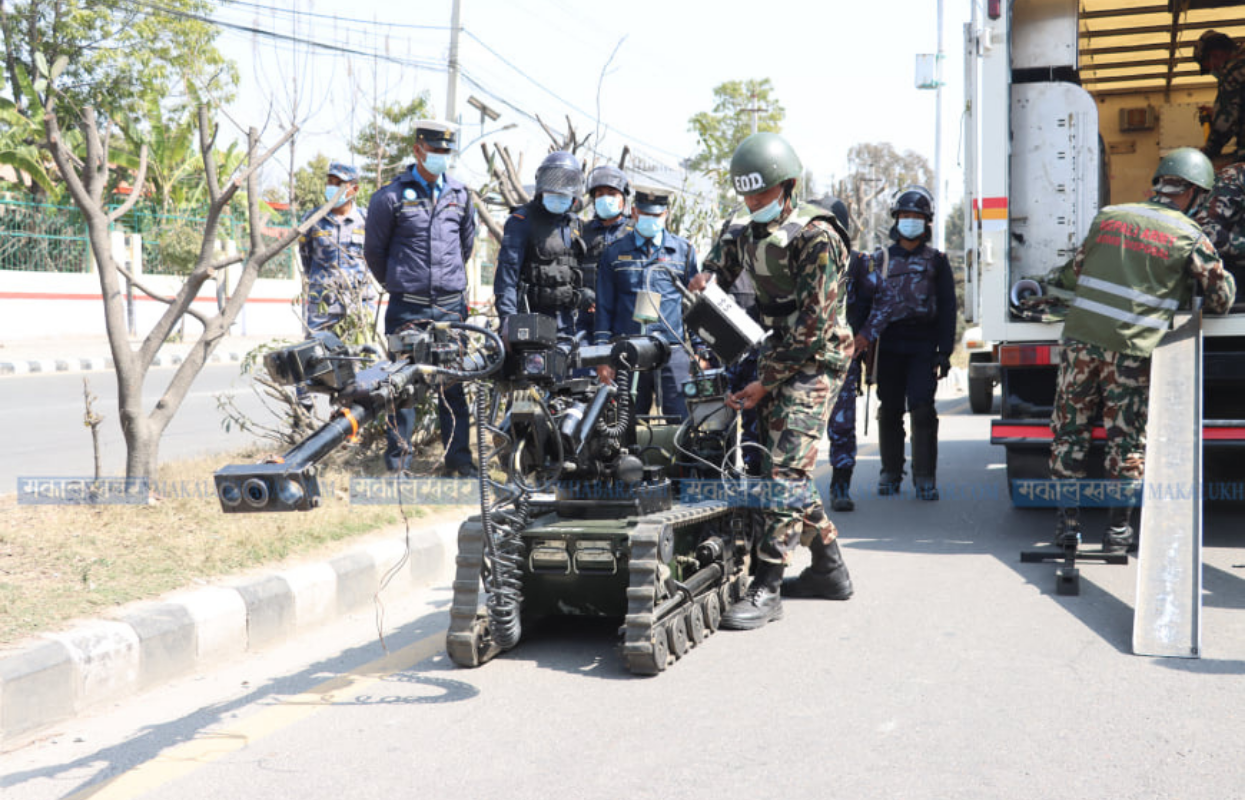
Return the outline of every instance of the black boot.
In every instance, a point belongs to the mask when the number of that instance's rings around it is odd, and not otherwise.
[[[1111,509],[1109,513],[1109,529],[1104,533],[1102,546],[1103,552],[1113,554],[1137,551],[1137,539],[1132,521],[1134,508],[1130,507],[1117,507]]]
[[[917,498],[924,500],[935,501],[939,499],[936,483],[936,472],[938,443],[937,439],[939,423],[935,407],[931,405],[925,405],[911,410],[912,428],[912,453],[913,481]]]
[[[785,580],[782,584],[782,596],[801,598],[821,598],[831,600],[845,600],[853,596],[854,590],[848,570],[844,562],[836,539],[827,545],[818,536],[810,545],[812,556],[812,565],[801,572],[798,578]]]
[[[855,504],[849,493],[853,470],[852,466],[842,468],[834,468],[830,488],[832,510],[846,512],[854,510]]]
[[[897,495],[900,490],[904,473],[904,432],[902,406],[896,409],[879,406],[877,417],[878,421],[878,437],[881,468],[877,490],[879,495],[884,496]]]
[[[749,630],[762,627],[769,622],[781,619],[783,615],[780,590],[784,565],[761,561],[757,565],[755,574],[744,597],[735,603],[721,616],[721,627],[736,630]]]
[[[1081,528],[1078,508],[1060,508],[1057,512],[1057,522],[1053,542],[1055,546],[1066,550],[1070,548],[1075,550],[1081,544]]]

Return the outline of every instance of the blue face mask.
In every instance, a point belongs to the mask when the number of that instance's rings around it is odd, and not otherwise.
[[[610,195],[603,195],[598,197],[594,201],[594,206],[597,216],[602,219],[611,219],[619,215],[622,209],[622,203],[621,198]]]
[[[640,214],[635,224],[636,231],[643,237],[649,239],[655,239],[664,229],[664,223],[660,216],[653,216],[644,214]]]
[[[424,169],[431,174],[439,176],[445,173],[449,165],[449,157],[447,154],[431,153],[426,153],[423,162]]]
[[[784,205],[784,199],[781,195],[770,203],[758,210],[751,213],[751,219],[755,222],[764,224],[772,221],[778,217],[782,210]]]
[[[343,187],[339,186],[327,185],[325,188],[325,198],[326,202],[331,202],[337,194]],[[341,196],[333,206],[335,208],[339,208],[349,202],[349,189],[347,186],[343,191]]]
[[[566,213],[570,208],[572,204],[572,196],[547,192],[542,194],[542,203],[545,209],[552,214],[558,215]]]
[[[925,227],[926,223],[924,219],[908,218],[904,218],[897,221],[897,230],[901,237],[910,240],[916,240],[922,237],[925,231]]]

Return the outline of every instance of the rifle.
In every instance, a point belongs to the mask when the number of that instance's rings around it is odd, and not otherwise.
[[[876,373],[879,343],[875,341],[867,349],[862,367],[864,374],[864,379],[866,403],[866,409],[864,425],[864,435],[868,435],[869,412],[872,388],[876,382]],[[859,395],[860,391],[859,384],[857,390]]]

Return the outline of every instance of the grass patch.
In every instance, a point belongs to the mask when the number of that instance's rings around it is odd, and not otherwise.
[[[61,629],[77,618],[100,615],[128,602],[154,598],[168,592],[289,558],[313,556],[335,543],[402,521],[402,511],[396,506],[351,506],[348,501],[349,474],[329,469],[321,473],[325,505],[310,513],[266,514],[223,514],[211,490],[213,472],[223,464],[254,461],[253,453],[169,463],[159,471],[160,486],[178,488],[149,506],[57,506],[17,505],[15,494],[0,497],[0,646],[9,645],[29,635]],[[421,509],[406,509],[410,518],[425,516]]]

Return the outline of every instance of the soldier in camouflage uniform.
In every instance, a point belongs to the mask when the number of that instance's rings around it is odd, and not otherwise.
[[[1224,168],[1217,173],[1214,187],[1205,203],[1199,208],[1194,218],[1223,260],[1225,267],[1238,281],[1245,272],[1245,163],[1238,162]]]
[[[938,418],[935,403],[937,380],[947,376],[955,340],[957,303],[953,274],[945,254],[929,246],[934,214],[932,199],[924,188],[915,185],[899,192],[890,210],[895,223],[890,234],[895,243],[888,248],[886,273],[867,319],[856,335],[855,348],[877,347],[878,433],[881,468],[878,485],[878,495],[897,495],[904,475],[904,406],[911,417],[912,473],[917,498],[932,501],[939,499],[936,481]]]
[[[1222,264],[1210,241],[1186,215],[1214,182],[1214,171],[1207,157],[1193,148],[1180,148],[1162,159],[1153,177],[1154,195],[1149,201],[1108,207],[1099,212],[1073,261],[1078,277],[1076,293],[1064,325],[1058,378],[1051,424],[1054,438],[1049,462],[1054,479],[1083,479],[1094,417],[1100,407],[1107,438],[1105,472],[1109,479],[1141,480],[1144,472],[1144,453],[1151,354],[1168,328],[1176,308],[1192,301],[1194,280],[1202,287],[1205,310],[1225,314],[1235,297],[1235,281]],[[1136,547],[1131,507],[1111,509],[1109,527],[1103,538],[1103,551],[1116,554]],[[1081,536],[1078,508],[1064,507],[1058,513],[1055,541],[1060,547],[1078,544]]]
[[[1202,151],[1209,159],[1217,157],[1225,145],[1235,137],[1237,159],[1245,157],[1245,116],[1242,112],[1242,105],[1245,101],[1245,52],[1226,34],[1211,30],[1204,33],[1194,47],[1194,59],[1199,65],[1201,75],[1213,74],[1219,82],[1208,139]]]
[[[863,349],[855,353],[832,411],[827,433],[830,440],[830,460],[833,471],[830,485],[831,507],[833,511],[854,511],[855,505],[849,493],[857,455],[856,412],[864,353]],[[886,250],[879,249],[870,254],[851,250],[846,283],[847,320],[854,334],[858,332],[868,317],[882,278],[887,258]],[[849,228],[849,213],[845,203],[839,198],[828,195],[813,202],[833,212],[845,231]]]
[[[299,255],[308,283],[305,317],[308,331],[335,330],[351,311],[357,309],[366,312],[375,308],[376,294],[363,256],[366,214],[353,203],[358,190],[358,169],[335,161],[329,167],[326,178],[325,202],[336,201],[332,211],[299,238]]]
[[[629,178],[619,169],[607,164],[592,169],[587,181],[587,193],[592,202],[594,217],[582,225],[582,239],[585,251],[580,263],[583,288],[576,329],[585,334],[585,339],[591,341],[595,334],[596,277],[599,258],[607,246],[632,230],[632,219],[624,212],[631,189]]]
[[[793,192],[803,169],[790,145],[777,134],[763,132],[748,137],[731,158],[731,180],[750,212],[750,220],[727,226],[704,265],[709,275],[698,275],[688,287],[699,292],[713,275],[727,290],[744,271],[752,278],[763,323],[771,332],[758,359],[758,379],[728,397],[728,404],[737,410],[758,407],[762,440],[769,454],[765,532],[757,548],[756,573],[746,595],[723,615],[722,627],[750,630],[782,617],[782,575],[796,545],[804,541],[813,551],[813,564],[796,580],[806,592],[831,599],[850,598],[853,588],[836,539],[837,531],[826,515],[810,475],[816,463],[817,448],[852,355],[841,284],[848,257],[847,236],[833,215],[814,205],[794,203]]]

